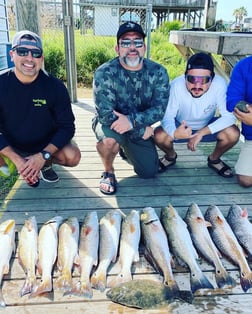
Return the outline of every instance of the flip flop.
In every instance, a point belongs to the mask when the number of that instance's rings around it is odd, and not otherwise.
[[[117,189],[117,182],[116,178],[114,174],[109,172],[103,172],[101,176],[102,179],[100,181],[100,188],[99,188],[102,193],[107,195],[111,195],[115,193]],[[109,190],[106,190],[101,187],[101,184],[106,184],[109,188]],[[110,191],[110,188],[113,188],[113,191]]]
[[[212,169],[216,172],[221,176],[227,178],[233,177],[232,169],[225,163],[219,158],[220,159],[214,160],[210,160],[208,156],[208,167]],[[215,166],[219,164],[220,164],[223,166],[219,169]],[[228,170],[232,171],[228,174],[225,174],[225,172]]]

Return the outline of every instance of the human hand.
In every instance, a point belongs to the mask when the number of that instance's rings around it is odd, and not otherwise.
[[[127,116],[118,112],[114,110],[113,112],[118,118],[117,120],[112,123],[110,128],[120,134],[123,134],[131,129],[131,126],[130,121],[129,121]]]
[[[247,111],[248,112],[243,112],[238,109],[239,108],[234,108],[234,112],[233,112],[237,119],[245,124],[252,126],[252,105],[248,105],[248,104],[246,105]]]
[[[149,139],[150,137],[154,135],[154,130],[151,126],[147,126],[145,129],[145,130],[144,134],[142,138],[145,140]]]
[[[190,127],[185,123],[187,122],[183,120],[180,125],[175,131],[174,133],[174,137],[177,139],[186,139],[191,137],[192,135],[192,131],[191,127]]]
[[[21,176],[25,179],[28,184],[32,184],[36,183],[39,179],[39,176],[41,168],[44,166],[45,162],[40,153],[36,153],[38,154],[31,155],[27,157],[23,160],[23,163],[18,167],[18,171]]]
[[[189,140],[187,145],[188,149],[192,151],[196,151],[196,148],[198,144],[201,140],[203,136],[199,133],[194,133],[196,134],[193,134]]]

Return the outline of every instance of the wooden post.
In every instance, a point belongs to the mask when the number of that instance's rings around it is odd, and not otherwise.
[[[77,73],[76,66],[75,49],[74,34],[73,11],[73,0],[62,0],[63,13],[64,33],[64,38],[65,54],[66,62],[67,84],[68,92],[69,92],[72,103],[77,102]]]
[[[17,26],[17,31],[26,30],[32,31],[40,35],[40,31],[38,14],[39,10],[39,1],[37,0],[16,0],[16,6]]]
[[[204,28],[207,29],[215,25],[216,16],[217,0],[205,0],[204,17]]]

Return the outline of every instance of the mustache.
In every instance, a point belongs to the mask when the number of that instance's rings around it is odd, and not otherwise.
[[[203,91],[203,89],[201,88],[192,88],[191,91]]]

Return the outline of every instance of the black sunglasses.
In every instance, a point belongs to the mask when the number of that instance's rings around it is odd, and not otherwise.
[[[18,47],[13,50],[16,51],[17,55],[23,57],[28,56],[29,52],[31,52],[32,57],[35,58],[41,58],[43,53],[42,50],[38,49],[33,49],[22,47]]]
[[[130,48],[131,44],[133,44],[135,48],[139,48],[143,47],[144,43],[143,39],[136,39],[132,40],[128,39],[124,39],[120,41],[119,45],[123,48]]]

